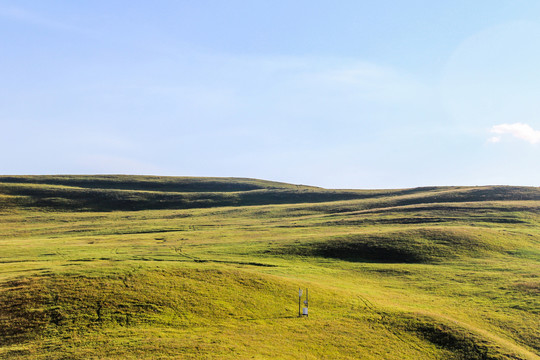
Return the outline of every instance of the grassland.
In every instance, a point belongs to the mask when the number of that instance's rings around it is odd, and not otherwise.
[[[540,359],[540,189],[527,187],[439,187],[395,190],[331,190],[250,179],[111,176],[0,176],[0,359],[470,359]],[[310,317],[298,318],[298,287],[310,289]]]

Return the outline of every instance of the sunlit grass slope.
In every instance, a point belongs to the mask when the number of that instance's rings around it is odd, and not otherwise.
[[[527,187],[450,187],[391,190],[334,190],[249,179],[122,176],[0,176],[0,358],[13,359],[503,359],[540,359],[540,189]],[[310,318],[298,318],[298,287],[309,288]]]

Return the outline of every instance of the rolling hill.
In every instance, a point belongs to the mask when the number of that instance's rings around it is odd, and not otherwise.
[[[540,359],[540,188],[500,186],[458,187],[434,187],[388,190],[333,190],[252,179],[130,176],[0,176],[0,359],[297,359]],[[309,317],[298,317],[298,288],[309,288]]]

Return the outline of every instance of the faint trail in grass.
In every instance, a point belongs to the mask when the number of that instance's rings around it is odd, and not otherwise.
[[[423,349],[417,345],[406,340],[402,338],[400,334],[394,328],[389,325],[388,315],[385,313],[378,310],[369,299],[361,295],[356,295],[364,304],[367,309],[381,317],[377,322],[385,328],[389,332],[393,334],[397,339],[419,351],[423,351]]]
[[[236,319],[248,321],[270,320],[283,319],[296,319],[300,317],[296,316],[289,315],[287,316],[268,317],[260,318],[234,318]]]

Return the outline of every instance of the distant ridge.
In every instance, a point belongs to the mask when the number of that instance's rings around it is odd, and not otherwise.
[[[515,200],[540,200],[540,188],[534,187],[501,186],[457,187],[430,187],[389,190],[331,190],[312,186],[298,185],[248,178],[182,177],[114,175],[36,175],[34,176],[0,176],[0,207],[21,207],[44,208],[69,211],[99,211],[200,208],[231,206],[314,203],[354,200],[365,200],[365,209],[373,208],[374,204],[370,204],[369,199],[378,199],[378,204],[382,201],[388,206],[398,206],[428,203]]]

